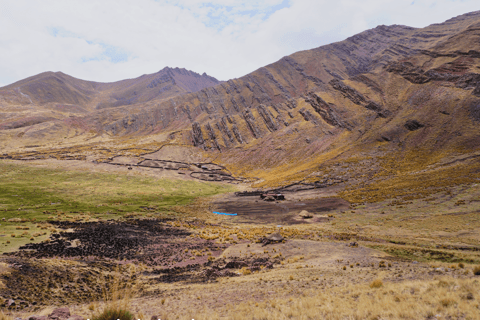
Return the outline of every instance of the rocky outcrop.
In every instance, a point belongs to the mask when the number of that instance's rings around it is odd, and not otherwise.
[[[480,74],[469,72],[470,68],[474,63],[474,60],[469,58],[461,57],[452,62],[446,63],[439,67],[425,71],[421,68],[408,61],[398,62],[394,62],[387,66],[386,71],[400,75],[410,82],[417,84],[422,84],[433,81],[454,83],[455,87],[467,90],[472,90],[473,88],[472,94],[476,96],[480,96]]]
[[[321,117],[324,121],[333,126],[344,128],[351,129],[351,126],[343,122],[340,117],[334,110],[335,105],[326,103],[321,97],[311,91],[305,98],[305,101],[310,104],[313,108]]]
[[[278,128],[277,124],[275,120],[269,110],[263,105],[259,105],[257,108],[258,111],[260,115],[264,121],[267,127],[270,132],[276,131]]]
[[[245,143],[244,142],[244,141],[237,126],[235,125],[237,124],[233,124],[232,126],[232,130],[234,134],[237,141],[241,144]]]
[[[424,127],[424,125],[420,123],[416,120],[409,120],[405,123],[404,127],[410,131],[414,131],[419,129],[423,127]]]
[[[232,133],[227,124],[227,122],[225,117],[222,117],[221,121],[217,123],[217,127],[222,133],[228,137],[228,141],[229,141],[232,143],[234,143],[234,137]]]
[[[261,136],[260,132],[256,124],[256,120],[252,113],[251,114],[250,110],[245,110],[242,115],[245,120],[248,127],[250,131],[254,138],[260,138]]]
[[[341,80],[334,79],[328,83],[336,90],[341,92],[346,98],[350,100],[354,103],[362,106],[377,113],[377,115],[383,118],[387,117],[391,114],[388,110],[384,109],[378,103],[368,100],[359,92],[353,88],[345,84]]]
[[[205,142],[203,138],[203,134],[201,128],[201,127],[198,122],[194,122],[192,125],[192,130],[193,142],[194,146],[204,146]]]
[[[376,82],[366,75],[361,74],[351,78],[350,80],[353,80],[362,83],[366,85],[371,89],[382,95],[384,94],[382,87]]]
[[[310,121],[316,125],[319,125],[319,121],[310,111],[305,109],[306,108],[301,108],[299,111],[300,115],[301,114],[305,121]]]
[[[261,68],[261,71],[265,74],[266,78],[272,82],[284,95],[287,99],[291,98],[290,93],[268,70],[267,68]],[[285,77],[284,80],[286,80]]]
[[[375,102],[371,101],[363,107],[365,107],[365,108],[373,111],[377,113],[378,115],[379,116],[383,118],[389,117],[391,114],[392,113],[388,110],[386,109],[382,109],[384,108]]]
[[[354,103],[358,105],[366,105],[367,101],[363,95],[356,90],[340,81],[341,80],[334,79],[329,82],[330,85],[336,90],[340,91],[343,95]]]
[[[415,66],[410,62],[394,62],[387,66],[386,71],[401,75],[401,76],[412,83],[421,84],[429,82],[431,79],[424,74],[424,70],[422,68]]]
[[[220,151],[221,151],[221,149],[218,143],[216,134],[215,133],[213,129],[210,124],[211,123],[207,123],[205,126],[206,129],[209,137],[209,140],[213,143],[214,147]]]

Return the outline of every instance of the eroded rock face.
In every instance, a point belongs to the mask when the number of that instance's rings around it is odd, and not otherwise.
[[[415,66],[410,62],[393,62],[385,69],[389,72],[395,73],[400,75],[410,82],[417,84],[423,84],[428,82],[432,79],[424,74],[424,70],[419,67]]]
[[[276,131],[278,129],[277,124],[275,120],[269,110],[263,105],[259,105],[257,108],[258,111],[264,121],[266,125],[266,126],[270,132]]]
[[[213,129],[210,124],[211,123],[207,123],[205,126],[206,129],[210,140],[213,144],[214,146],[217,150],[221,151],[220,147],[217,141],[217,137]]]
[[[316,125],[319,125],[319,121],[318,120],[310,111],[305,109],[306,108],[302,108],[298,110],[300,111],[299,112],[303,117],[305,121],[310,121]]]
[[[341,81],[337,79],[333,79],[328,83],[336,90],[340,91],[343,95],[354,103],[358,105],[364,105],[368,102],[367,101],[363,95],[356,90],[349,86],[345,84]]]
[[[420,123],[416,120],[408,120],[405,124],[404,126],[410,131],[414,131],[419,129],[423,127],[424,127],[424,125]]]
[[[204,146],[205,140],[204,142],[202,131],[200,126],[198,122],[194,122],[192,125],[193,141],[194,146]]]
[[[470,116],[476,121],[480,122],[480,102],[475,102],[471,104],[470,109]]]
[[[391,114],[390,111],[385,109],[377,103],[373,101],[367,99],[359,92],[353,88],[345,84],[341,80],[335,79],[329,82],[329,83],[335,90],[340,91],[343,95],[354,103],[362,106],[377,113],[377,115],[383,118],[387,117]]]
[[[342,121],[340,116],[334,111],[335,105],[331,104],[327,104],[321,97],[311,91],[305,98],[305,101],[311,105],[317,113],[321,116],[324,121],[333,126],[350,129],[350,126],[343,121]]]
[[[252,113],[251,114],[250,110],[245,110],[243,113],[243,118],[244,118],[249,129],[254,138],[258,138],[262,136],[261,135],[258,128],[256,124],[256,120]]]
[[[400,75],[410,82],[417,84],[422,84],[433,81],[453,83],[455,87],[467,90],[473,90],[472,95],[480,96],[480,74],[471,72],[471,67],[475,65],[475,57],[479,54],[475,51],[470,51],[467,53],[458,52],[444,56],[458,57],[456,60],[446,63],[439,67],[425,71],[425,70],[409,61],[391,62],[386,68],[387,72],[395,73]]]

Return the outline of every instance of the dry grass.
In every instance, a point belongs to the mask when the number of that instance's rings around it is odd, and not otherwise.
[[[371,288],[367,285],[358,285],[335,289],[330,291],[310,291],[297,298],[287,299],[274,299],[256,303],[249,301],[240,304],[227,306],[224,310],[207,310],[195,316],[196,319],[301,319],[426,319],[434,316],[438,319],[478,319],[480,308],[478,301],[478,280],[471,279],[465,280],[448,278],[440,280],[394,283],[385,283],[380,287]],[[176,318],[172,314],[170,318]]]
[[[121,281],[120,270],[117,268],[111,276],[113,279],[110,286],[103,288],[103,307],[101,312],[92,315],[91,319],[96,320],[133,320],[133,314],[129,310],[131,306],[131,298],[135,295],[137,290],[135,281],[127,283]],[[129,271],[131,276],[136,273],[135,266],[132,264]],[[93,310],[98,309],[94,305],[90,304],[88,308],[93,311]]]
[[[443,167],[434,165],[444,157],[455,152],[444,150],[435,153],[428,150],[412,150],[404,154],[392,154],[379,158],[381,168],[374,176],[371,182],[362,182],[358,184],[350,186],[340,193],[342,197],[352,203],[378,202],[388,199],[397,199],[397,205],[416,199],[426,198],[431,195],[440,192],[448,192],[450,188],[459,185],[465,185],[475,183],[479,175],[479,170],[480,166],[477,162],[470,165],[461,164]]]
[[[11,316],[7,314],[2,310],[0,310],[0,320],[13,320],[15,319]]]
[[[383,284],[382,280],[378,279],[370,283],[370,288],[379,288],[383,286]]]
[[[474,275],[480,275],[480,266],[476,266],[473,270]]]

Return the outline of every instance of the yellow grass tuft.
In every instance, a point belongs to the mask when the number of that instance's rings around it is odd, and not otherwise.
[[[480,275],[480,266],[476,266],[473,270],[474,275]]]
[[[382,280],[378,279],[374,280],[374,281],[370,283],[370,288],[379,288],[383,286],[383,284]]]
[[[11,316],[7,314],[2,310],[0,310],[0,320],[13,320],[15,319]]]

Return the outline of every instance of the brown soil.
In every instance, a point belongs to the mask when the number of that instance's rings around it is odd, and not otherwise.
[[[230,213],[238,213],[235,218],[236,222],[245,223],[261,222],[262,223],[272,223],[285,225],[328,221],[328,217],[318,214],[338,210],[346,210],[349,206],[348,202],[339,198],[323,198],[304,200],[289,200],[287,195],[287,200],[270,202],[260,199],[260,197],[238,197],[231,195],[219,200],[214,203],[215,211]],[[307,210],[315,216],[311,219],[299,219],[298,216],[302,210]]]

